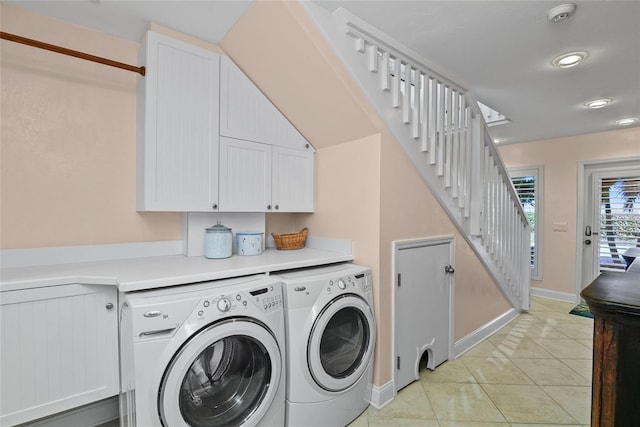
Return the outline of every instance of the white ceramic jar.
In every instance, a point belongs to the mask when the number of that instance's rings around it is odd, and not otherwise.
[[[218,220],[217,224],[206,229],[204,244],[204,252],[206,258],[214,259],[218,259],[231,257],[232,253],[232,245],[233,237],[231,229],[222,225]]]
[[[258,255],[262,254],[263,242],[263,232],[236,232],[237,251],[238,255]]]

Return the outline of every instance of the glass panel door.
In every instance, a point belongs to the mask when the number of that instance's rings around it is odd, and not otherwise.
[[[614,270],[622,271],[626,269],[629,263],[633,261],[633,257],[624,257],[628,250],[640,246],[640,175],[634,176],[600,176],[598,181],[599,203],[599,214],[598,259],[599,271]]]

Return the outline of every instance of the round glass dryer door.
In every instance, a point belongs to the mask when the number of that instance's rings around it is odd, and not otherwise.
[[[373,315],[369,306],[362,298],[354,295],[343,295],[331,301],[321,312],[317,318],[312,329],[307,354],[310,371],[314,379],[319,386],[329,391],[339,391],[349,388],[363,375],[367,368],[373,352],[376,331]]]
[[[280,349],[273,335],[263,326],[249,320],[234,319],[214,324],[199,333],[186,343],[174,357],[167,369],[160,387],[159,400],[159,412],[165,426],[190,426],[194,427],[215,426],[251,426],[256,424],[269,409],[277,391],[282,368]]]

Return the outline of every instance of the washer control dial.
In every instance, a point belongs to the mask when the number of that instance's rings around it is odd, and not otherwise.
[[[222,312],[226,312],[230,310],[231,306],[231,303],[229,299],[225,297],[223,297],[218,300],[217,305],[218,310]]]
[[[343,290],[346,289],[346,284],[343,279],[339,279],[337,283],[339,288],[339,289]]]

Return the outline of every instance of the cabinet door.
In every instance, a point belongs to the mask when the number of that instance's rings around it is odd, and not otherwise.
[[[153,32],[148,32],[145,48],[141,52],[141,62],[146,63],[146,76],[139,82],[138,107],[138,210],[163,211],[211,211],[218,200],[217,168],[218,162],[219,108],[219,55],[214,53]]]
[[[219,210],[227,212],[267,212],[271,210],[271,146],[264,144],[223,137],[220,137],[220,157],[219,180],[220,197]]]
[[[71,284],[33,289],[3,292],[0,309],[1,339],[1,388],[0,425],[15,425],[107,398],[119,394],[118,343],[118,312],[117,289],[113,286]]]
[[[313,152],[296,150],[280,147],[273,147],[272,152],[273,163],[272,180],[272,203],[274,211],[289,212],[312,212],[314,203],[313,196],[314,162],[314,156]]]
[[[235,138],[291,148],[304,149],[309,146],[307,141],[287,119],[236,65],[227,57],[221,57],[220,102],[220,135]]]

